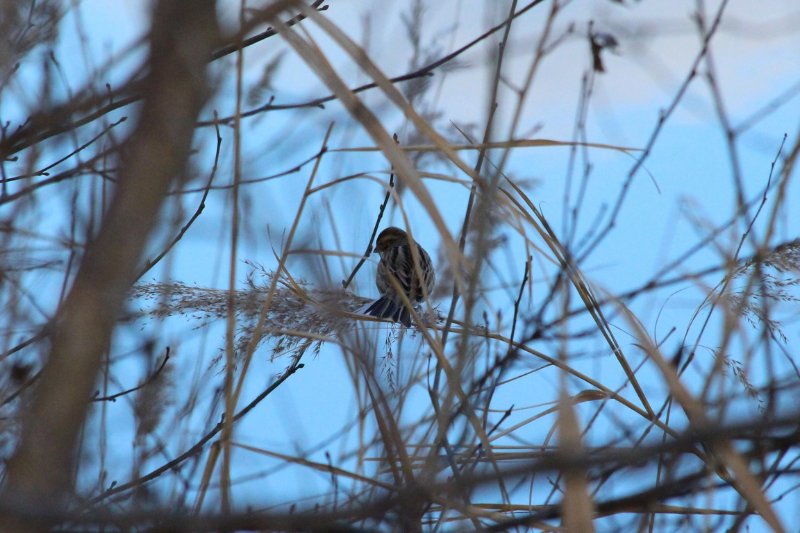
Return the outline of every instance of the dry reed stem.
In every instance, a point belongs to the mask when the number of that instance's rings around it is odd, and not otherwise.
[[[673,396],[683,408],[686,413],[692,427],[703,429],[709,424],[705,411],[700,403],[695,399],[691,395],[681,382],[673,366],[669,364],[644,330],[639,322],[624,304],[618,302],[618,306],[635,332],[638,339],[649,358],[657,365],[670,389]],[[784,531],[783,526],[765,496],[761,488],[761,484],[749,470],[747,463],[728,441],[712,445],[713,452],[719,455],[719,460],[733,473],[732,484],[736,489],[759,513],[774,531]]]

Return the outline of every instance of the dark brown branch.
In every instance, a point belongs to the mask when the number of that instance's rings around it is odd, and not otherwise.
[[[153,470],[144,476],[120,485],[114,485],[103,493],[89,500],[89,505],[94,505],[112,496],[138,487],[155,479],[163,474],[176,468],[185,461],[201,452],[206,444],[223,429],[224,423],[222,420],[186,451],[167,463]],[[304,366],[297,357],[281,376],[234,416],[234,422],[239,420],[247,414],[291,376]]]
[[[169,244],[152,260],[148,260],[146,264],[136,277],[136,281],[140,279],[150,270],[163,259],[166,255],[183,237],[188,230],[199,217],[205,208],[205,203],[209,193],[213,181],[217,171],[221,147],[222,139],[219,132],[219,128],[216,128],[216,144],[214,162],[205,189],[198,206],[194,213]]]
[[[258,34],[242,40],[241,42],[237,42],[224,46],[216,51],[212,54],[211,61],[214,61],[262,41],[270,37],[277,35],[278,32],[270,26],[268,29]],[[329,6],[323,5],[326,0],[315,0],[309,7],[320,12],[327,10]],[[286,21],[285,24],[291,27],[306,19],[305,15],[301,13]]]
[[[166,347],[164,358],[158,368],[139,385],[121,392],[107,396],[99,397],[99,391],[96,391],[95,396],[90,400],[93,402],[99,402],[106,401],[115,402],[117,398],[127,395],[143,388],[157,379],[165,367],[170,357],[170,347]]]
[[[711,40],[716,34],[721,22],[723,14],[728,4],[728,0],[722,0],[713,22],[703,37],[702,47],[695,58],[688,74],[666,109],[660,110],[656,124],[641,155],[628,173],[613,207],[608,221],[602,228],[595,237],[578,256],[576,263],[581,263],[606,237],[615,226],[617,218],[621,210],[632,182],[651,154],[656,142],[668,120],[683,99],[696,76],[700,65],[708,52]]]
[[[59,173],[42,180],[37,181],[28,186],[10,194],[5,194],[0,196],[0,206],[6,204],[16,201],[23,197],[31,194],[35,191],[43,187],[47,186],[80,176],[88,169],[90,169],[92,164],[105,158],[112,150],[108,149],[101,152],[93,156],[90,160],[79,163],[76,167]],[[109,179],[106,175],[101,177]],[[94,171],[93,174],[98,174]]]
[[[142,99],[143,83],[134,75],[122,88],[108,95],[83,97],[78,96],[65,104],[29,118],[27,122],[18,128],[16,132],[0,141],[0,154],[4,160],[20,151],[52,137],[75,130],[100,118],[115,110],[128,106]],[[227,45],[219,49],[209,56],[208,62],[217,60],[238,50],[255,44],[275,35],[275,31],[270,27],[268,30],[239,42]],[[75,120],[69,120],[73,114],[96,107],[102,106]],[[324,0],[315,0],[311,7],[321,11],[326,10],[328,6],[323,6]],[[290,27],[305,19],[305,15],[298,15],[286,22]],[[84,94],[90,91],[85,89]]]
[[[394,187],[394,182],[395,176],[393,172],[390,175],[389,185],[383,201],[379,208],[379,212],[370,238],[364,254],[355,267],[347,279],[342,282],[343,288],[347,288],[359,270],[372,253],[374,241],[376,237],[379,226],[391,196],[391,192]],[[393,134],[394,142],[399,144],[397,134]]]
[[[247,185],[261,183],[297,173],[305,166],[317,160],[324,152],[318,150],[315,154],[294,165],[289,169],[265,176],[257,178],[243,179],[239,180],[238,185]],[[168,195],[175,195],[202,192],[209,190],[219,191],[232,189],[236,186],[233,184],[225,184],[223,185],[215,185],[192,188],[186,188],[169,192]]]
[[[466,487],[478,488],[494,482],[498,474],[510,479],[539,472],[555,472],[578,468],[596,472],[602,468],[601,476],[608,469],[640,468],[665,454],[681,454],[692,450],[697,443],[712,443],[733,440],[751,443],[748,450],[743,452],[746,457],[754,457],[767,453],[796,448],[799,434],[796,411],[783,418],[750,420],[728,425],[716,425],[684,433],[675,439],[657,446],[612,449],[604,448],[584,451],[578,454],[566,454],[556,450],[534,451],[527,459],[521,455],[515,466],[499,472],[469,473],[463,477],[464,486],[456,487],[452,480],[418,486],[398,487],[389,495],[334,511],[320,510],[280,513],[233,513],[229,515],[200,515],[177,513],[172,509],[151,510],[146,513],[111,513],[105,508],[101,510],[70,512],[54,507],[48,501],[35,507],[29,502],[20,502],[8,499],[0,500],[0,512],[32,519],[47,517],[51,522],[90,525],[158,526],[164,529],[203,531],[226,529],[309,530],[329,530],[333,524],[346,528],[341,522],[352,523],[375,517],[386,519],[387,511],[399,508],[412,491],[417,497],[432,494],[447,496]],[[598,514],[603,516],[647,508],[651,504],[707,490],[709,485],[720,489],[730,482],[722,479],[703,484],[710,476],[703,466],[658,487],[647,487],[620,498],[600,500],[597,505]],[[532,506],[537,511],[487,525],[488,531],[501,531],[543,520],[560,518],[561,505]]]
[[[428,76],[432,76],[435,70],[448,63],[505,27],[511,22],[545,0],[533,0],[504,21],[488,30],[461,47],[446,55],[411,72],[388,79],[393,83],[398,83]],[[240,114],[240,118],[247,118],[264,112],[276,110],[285,110],[316,107],[321,108],[327,103],[337,99],[336,95],[332,94],[301,103],[289,104],[274,104],[270,103],[244,112]],[[377,83],[372,82],[351,89],[352,93],[356,94],[379,87]],[[225,125],[234,120],[235,116],[228,116],[218,120]],[[198,126],[212,126],[215,121],[199,121]]]
[[[31,174],[24,174],[19,176],[15,176],[3,179],[3,183],[7,183],[39,176],[49,176],[49,170],[73,157],[90,146],[113,129],[113,128],[126,121],[128,117],[123,117],[118,120],[108,125],[104,128],[96,135],[89,140],[72,151],[54,162]]]
[[[32,118],[25,129],[21,129],[9,136],[0,143],[0,154],[7,158],[22,150],[47,139],[83,126],[113,111],[137,102],[140,98],[140,81],[130,81],[123,90],[116,92],[116,97],[109,103],[81,118],[70,122],[68,118],[75,113],[101,104],[107,97],[89,99],[79,104],[71,102],[59,108],[49,111],[46,116]],[[508,21],[504,21],[485,32],[456,50],[414,71],[389,79],[393,82],[397,83],[432,75],[433,71],[451,61],[505,27]],[[269,104],[241,113],[240,118],[247,118],[267,111],[296,109],[315,107],[323,107],[325,103],[335,100],[336,96],[332,94],[308,101],[294,104]],[[234,116],[211,120],[199,121],[196,126],[204,127],[233,122]],[[513,14],[513,18],[517,18],[545,0],[534,0]],[[375,83],[368,83],[352,89],[352,93],[358,93],[378,87]],[[268,30],[262,34],[262,40],[273,35]],[[232,45],[221,50],[228,50]]]

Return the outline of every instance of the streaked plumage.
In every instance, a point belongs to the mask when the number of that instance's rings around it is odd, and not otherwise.
[[[411,241],[418,251],[419,269],[415,268],[408,237],[405,231],[395,227],[389,227],[382,231],[376,242],[375,253],[379,253],[381,258],[377,268],[376,284],[381,296],[366,310],[367,314],[400,322],[408,328],[411,324],[411,316],[391,279],[396,280],[399,287],[412,304],[422,301],[425,295],[430,295],[433,290],[435,282],[435,275],[430,257],[420,245]]]

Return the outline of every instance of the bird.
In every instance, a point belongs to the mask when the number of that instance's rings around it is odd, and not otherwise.
[[[435,283],[435,274],[431,260],[427,252],[404,231],[396,227],[388,227],[381,232],[377,239],[374,253],[381,255],[377,270],[376,283],[380,296],[365,312],[369,315],[398,322],[409,328],[411,324],[411,317],[408,309],[398,291],[402,291],[412,305],[423,300],[424,296],[432,294]],[[417,251],[418,265],[415,265],[411,246],[415,246]]]

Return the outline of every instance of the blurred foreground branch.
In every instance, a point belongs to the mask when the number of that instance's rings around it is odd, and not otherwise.
[[[144,83],[144,102],[138,125],[127,143],[119,183],[96,239],[88,246],[70,291],[56,318],[50,352],[32,403],[24,416],[21,440],[10,463],[3,497],[8,501],[57,501],[70,489],[74,460],[74,445],[84,419],[103,353],[107,348],[115,322],[131,284],[145,244],[170,183],[184,169],[198,113],[209,95],[205,72],[207,59],[218,39],[214,1],[201,0],[188,9],[179,1],[163,0],[155,6],[151,34],[150,74]],[[18,530],[28,529],[19,523]]]

